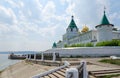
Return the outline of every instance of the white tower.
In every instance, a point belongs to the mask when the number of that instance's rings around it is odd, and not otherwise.
[[[63,39],[64,43],[65,44],[69,45],[69,41],[68,40],[79,35],[78,29],[74,21],[74,18],[73,15],[70,23],[67,29],[66,30],[66,34],[63,35]]]
[[[113,35],[112,30],[114,25],[109,23],[109,22],[106,16],[105,11],[104,9],[104,14],[101,22],[99,26],[98,24],[95,28],[96,28],[98,32],[97,33],[97,42],[104,41],[112,40],[113,39]]]

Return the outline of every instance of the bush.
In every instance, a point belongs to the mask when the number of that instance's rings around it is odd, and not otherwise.
[[[85,44],[71,44],[73,45],[69,46],[70,47],[85,47]]]
[[[119,40],[118,46],[120,46],[120,42]]]
[[[87,42],[86,47],[93,47],[94,45],[92,43],[88,43]]]
[[[113,40],[109,41],[106,41],[98,42],[95,46],[120,46],[120,40]],[[94,45],[93,43],[87,43],[85,44],[82,43],[78,44],[73,44],[69,46],[66,44],[64,46],[65,48],[70,47],[94,47]]]
[[[68,47],[91,47],[95,46],[91,43],[85,43],[87,44],[80,43],[82,44],[73,44],[69,46],[65,44],[64,46],[65,48]]]
[[[67,45],[66,43],[64,46],[65,48],[69,46]]]
[[[112,40],[110,41],[105,41],[99,42],[95,45],[98,46],[120,46],[120,40]]]
[[[100,62],[113,64],[120,65],[120,59],[103,59],[98,62]]]

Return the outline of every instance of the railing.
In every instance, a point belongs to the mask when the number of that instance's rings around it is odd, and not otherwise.
[[[69,66],[70,64],[66,61],[65,61],[63,66],[57,67],[59,68],[52,69],[43,73],[33,76],[32,78],[40,78],[48,75],[59,70]]]
[[[61,56],[60,58],[59,53],[51,52],[53,53],[49,53],[41,52],[43,53],[35,54],[28,54],[26,55],[26,59],[31,60],[32,59],[37,60],[35,59],[43,61],[46,60],[52,60],[53,62],[57,61],[61,61]]]
[[[84,61],[83,60],[80,64],[80,65],[75,68],[67,68],[67,70],[64,70],[67,72],[64,72],[64,77],[61,78],[88,78],[88,73],[86,69],[86,62]],[[59,68],[52,69],[43,73],[33,76],[32,78],[39,78],[47,76],[50,76],[50,74],[55,75],[54,73],[61,70],[61,69],[65,69],[67,67],[71,65],[66,61],[63,66],[57,67]],[[58,77],[57,75],[54,77],[51,78],[60,78],[62,77]]]
[[[71,68],[67,69],[66,74],[66,78],[88,78],[88,73],[86,69],[86,62],[84,61],[82,61],[79,66],[75,68]]]
[[[83,78],[83,68],[84,70],[83,65],[85,64],[81,63],[77,68],[78,70],[78,74],[79,78]]]

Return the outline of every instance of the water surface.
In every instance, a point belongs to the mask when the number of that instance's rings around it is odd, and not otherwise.
[[[9,66],[14,64],[20,61],[21,60],[12,60],[8,59],[8,54],[0,54],[0,70],[2,70]]]

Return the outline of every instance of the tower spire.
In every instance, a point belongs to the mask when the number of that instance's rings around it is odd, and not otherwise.
[[[75,28],[77,28],[76,24],[74,20],[74,16],[72,14],[71,19],[71,21],[68,27],[72,29]]]
[[[74,18],[73,14],[72,16],[71,16],[73,20]]]
[[[110,25],[114,26],[112,23],[111,25],[106,15],[106,7],[104,5],[104,12],[103,10],[104,13],[101,21],[99,25],[95,26],[97,27],[103,25]]]
[[[106,12],[105,14],[106,7],[104,5],[104,12],[102,20],[101,19],[101,24],[104,25],[110,24],[108,18],[107,20]]]
[[[106,8],[104,5],[104,13],[105,15]]]

